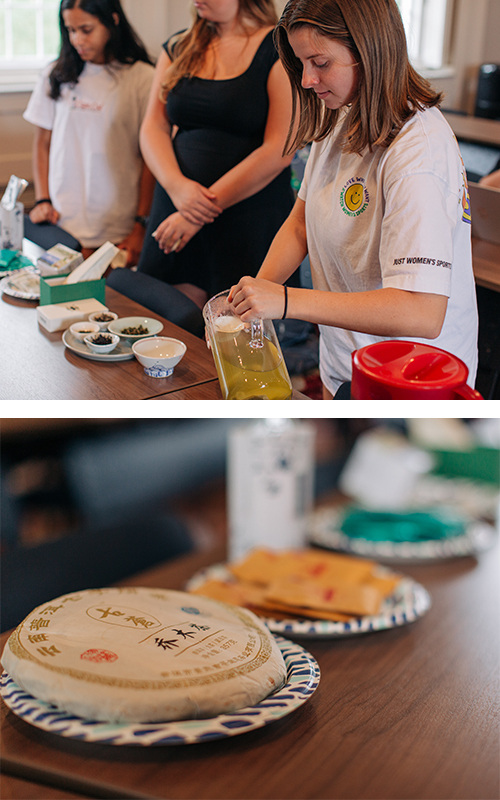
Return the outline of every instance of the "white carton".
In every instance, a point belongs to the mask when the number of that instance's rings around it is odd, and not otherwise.
[[[93,298],[88,298],[81,300],[50,305],[38,306],[37,311],[38,321],[41,326],[48,331],[51,332],[68,329],[73,322],[85,321],[91,313],[101,311],[108,311],[107,307],[99,301]]]

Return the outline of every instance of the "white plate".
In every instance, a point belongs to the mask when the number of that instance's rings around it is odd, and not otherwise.
[[[409,577],[403,576],[393,595],[385,600],[379,614],[361,617],[353,622],[337,622],[302,618],[276,619],[271,616],[260,618],[273,633],[292,637],[311,638],[337,638],[380,631],[405,625],[415,621],[426,613],[431,605],[430,595],[424,587]],[[232,576],[225,564],[215,564],[195,574],[187,583],[186,591],[193,590],[206,580],[211,579],[227,580]],[[377,575],[391,575],[392,571],[379,565]]]
[[[312,655],[298,645],[280,637],[276,638],[287,668],[287,681],[284,687],[255,705],[238,711],[208,719],[175,721],[161,723],[119,724],[91,721],[59,711],[56,707],[46,702],[38,700],[23,690],[4,672],[0,679],[0,693],[5,703],[14,713],[25,721],[43,730],[65,737],[88,742],[117,745],[135,745],[150,746],[198,743],[232,736],[251,731],[269,724],[296,710],[310,698],[319,684],[320,674],[318,665]]]
[[[35,266],[31,260],[26,257],[22,255],[22,263],[18,266],[13,268],[7,269],[2,269],[0,266],[0,278],[3,278],[7,276],[12,276],[18,274],[19,270],[23,270],[29,267],[32,268]]]
[[[84,342],[79,341],[68,328],[63,334],[62,339],[66,347],[78,355],[91,360],[110,362],[129,360],[133,359],[134,355],[130,346],[126,341],[121,340],[113,351],[109,353],[104,353],[98,354],[91,351]]]
[[[40,281],[38,271],[34,268],[27,267],[19,270],[13,275],[3,278],[0,282],[0,288],[3,293],[13,297],[28,300],[38,300],[40,297]]]
[[[469,522],[464,534],[441,539],[413,542],[376,541],[348,536],[340,530],[341,520],[341,512],[334,508],[325,508],[315,512],[310,519],[308,531],[308,540],[311,544],[318,545],[327,549],[380,560],[394,564],[426,562],[475,555],[490,548],[496,540],[498,535],[494,527],[483,520]]]

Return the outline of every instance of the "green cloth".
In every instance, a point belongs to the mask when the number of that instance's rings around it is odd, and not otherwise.
[[[443,539],[465,534],[465,521],[451,512],[428,511],[417,511],[405,513],[351,509],[345,513],[340,527],[342,532],[349,537],[382,542],[417,542]]]
[[[33,262],[19,251],[4,249],[0,250],[0,271],[14,271],[24,267],[33,266]]]

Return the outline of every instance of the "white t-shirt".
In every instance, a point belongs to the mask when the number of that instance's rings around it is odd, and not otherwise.
[[[61,215],[59,224],[77,238],[86,247],[99,247],[104,241],[120,242],[130,233],[136,216],[142,163],[139,147],[139,130],[144,114],[154,71],[153,65],[138,61],[132,65],[113,64],[113,67],[86,63],[76,85],[62,84],[60,97],[56,102],[48,96],[48,77],[53,65],[49,65],[42,73],[24,114],[26,120],[42,128],[52,131],[49,160],[49,192],[54,207]]]
[[[454,134],[439,110],[433,107],[418,113],[408,121],[388,148],[375,148],[360,155],[342,153],[342,122],[329,138],[312,146],[299,196],[305,202],[307,241],[314,289],[338,292],[357,292],[389,287],[411,291],[444,295],[449,298],[445,320],[439,337],[431,340],[403,338],[427,343],[452,353],[462,359],[469,368],[468,383],[473,387],[477,368],[477,342],[478,320],[471,250],[471,221],[465,170]],[[334,394],[341,383],[351,379],[351,355],[353,351],[384,338],[328,326],[320,326],[320,370],[324,385]]]

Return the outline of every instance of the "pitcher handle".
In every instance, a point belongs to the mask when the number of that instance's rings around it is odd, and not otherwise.
[[[251,339],[249,343],[251,347],[255,349],[262,348],[264,344],[263,320],[258,318],[251,321]]]
[[[472,388],[466,384],[465,384],[455,390],[457,397],[456,399],[479,400],[484,400],[483,396],[476,390]]]

